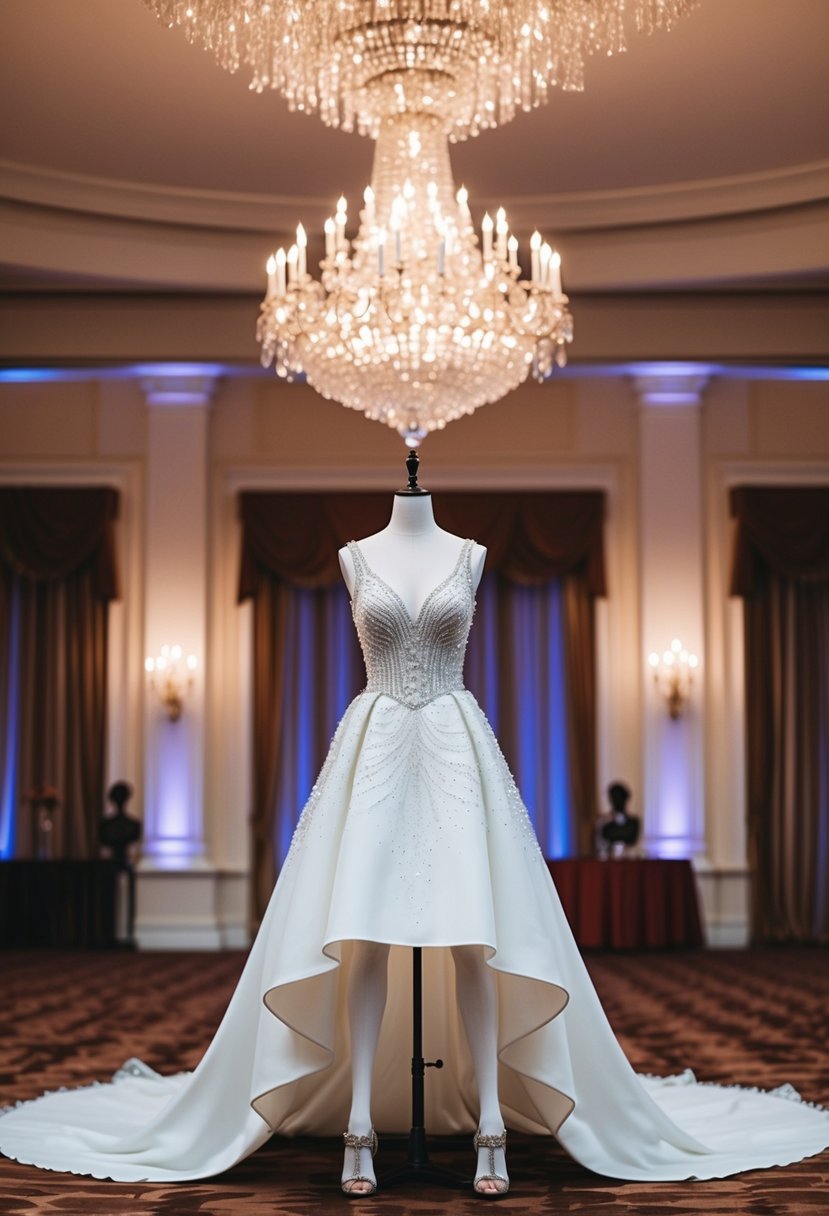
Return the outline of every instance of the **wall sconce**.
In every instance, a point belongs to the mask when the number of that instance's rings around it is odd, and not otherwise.
[[[648,657],[649,665],[653,671],[654,682],[667,703],[670,719],[675,720],[680,717],[688,700],[693,679],[693,674],[699,663],[698,657],[686,649],[678,638],[674,638],[669,649],[665,650],[661,657],[654,651]]]
[[[186,694],[193,684],[193,673],[197,666],[197,658],[190,653],[183,663],[183,652],[181,646],[177,644],[171,646],[165,644],[156,658],[147,657],[145,661],[145,669],[150,677],[150,687],[156,691],[170,721],[175,723],[181,716]]]

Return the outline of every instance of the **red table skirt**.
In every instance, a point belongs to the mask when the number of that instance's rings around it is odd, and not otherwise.
[[[549,861],[548,866],[579,947],[628,948],[694,947],[704,945],[693,869],[689,860],[573,858]]]
[[[0,949],[41,947],[80,949],[110,947],[115,944],[116,931],[117,869],[113,861],[101,859],[30,860],[14,859],[0,863]]]

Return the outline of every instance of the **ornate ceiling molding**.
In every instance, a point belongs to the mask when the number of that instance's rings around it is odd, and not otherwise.
[[[217,229],[233,232],[260,232],[269,236],[292,232],[299,214],[308,227],[319,226],[332,211],[333,198],[297,195],[265,195],[178,188],[68,173],[36,165],[0,160],[0,198],[23,205],[180,227]],[[516,227],[526,226],[528,231],[541,220],[557,232],[640,226],[741,215],[795,207],[829,200],[829,159],[760,173],[617,190],[508,197],[497,201],[505,204]],[[483,196],[475,201],[482,210],[496,202]]]

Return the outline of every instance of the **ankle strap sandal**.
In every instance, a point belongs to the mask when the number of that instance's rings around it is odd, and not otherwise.
[[[353,1151],[353,1167],[351,1176],[341,1182],[343,1192],[350,1197],[359,1198],[364,1198],[374,1194],[377,1188],[376,1182],[360,1173],[360,1154],[362,1149],[369,1149],[373,1158],[376,1153],[378,1146],[378,1139],[373,1127],[369,1134],[360,1136],[347,1132],[343,1133],[345,1148]],[[364,1183],[370,1186],[370,1190],[354,1190],[354,1183]]]
[[[505,1151],[507,1134],[505,1129],[500,1135],[485,1135],[479,1131],[474,1135],[473,1143],[476,1153],[480,1148],[488,1149],[488,1172],[476,1174],[473,1183],[473,1187],[476,1192],[489,1198],[498,1198],[504,1195],[509,1191],[510,1183],[508,1178],[497,1173],[495,1163],[495,1149],[501,1149]],[[496,1184],[496,1189],[491,1191],[480,1189],[480,1182],[490,1181]]]

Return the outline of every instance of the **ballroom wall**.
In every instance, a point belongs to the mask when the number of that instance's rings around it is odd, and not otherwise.
[[[6,482],[112,484],[123,492],[119,532],[123,595],[112,611],[108,774],[130,780],[145,816],[146,844],[139,891],[139,932],[144,945],[217,947],[245,941],[250,710],[249,607],[235,604],[239,535],[234,499],[243,488],[394,489],[402,480],[402,445],[393,433],[317,396],[311,389],[238,369],[166,365],[69,372],[0,383],[0,478]],[[599,606],[599,790],[614,778],[630,782],[650,851],[695,858],[711,942],[737,944],[746,934],[741,606],[726,595],[730,537],[726,491],[736,483],[829,481],[829,383],[787,370],[735,371],[673,364],[582,368],[541,385],[529,384],[425,443],[422,481],[433,490],[439,519],[441,489],[597,487],[607,491],[608,598]],[[197,653],[200,667],[181,722],[172,727],[160,718],[143,673],[143,658],[167,639]],[[689,713],[671,725],[650,683],[645,658],[677,634],[703,658]]]

